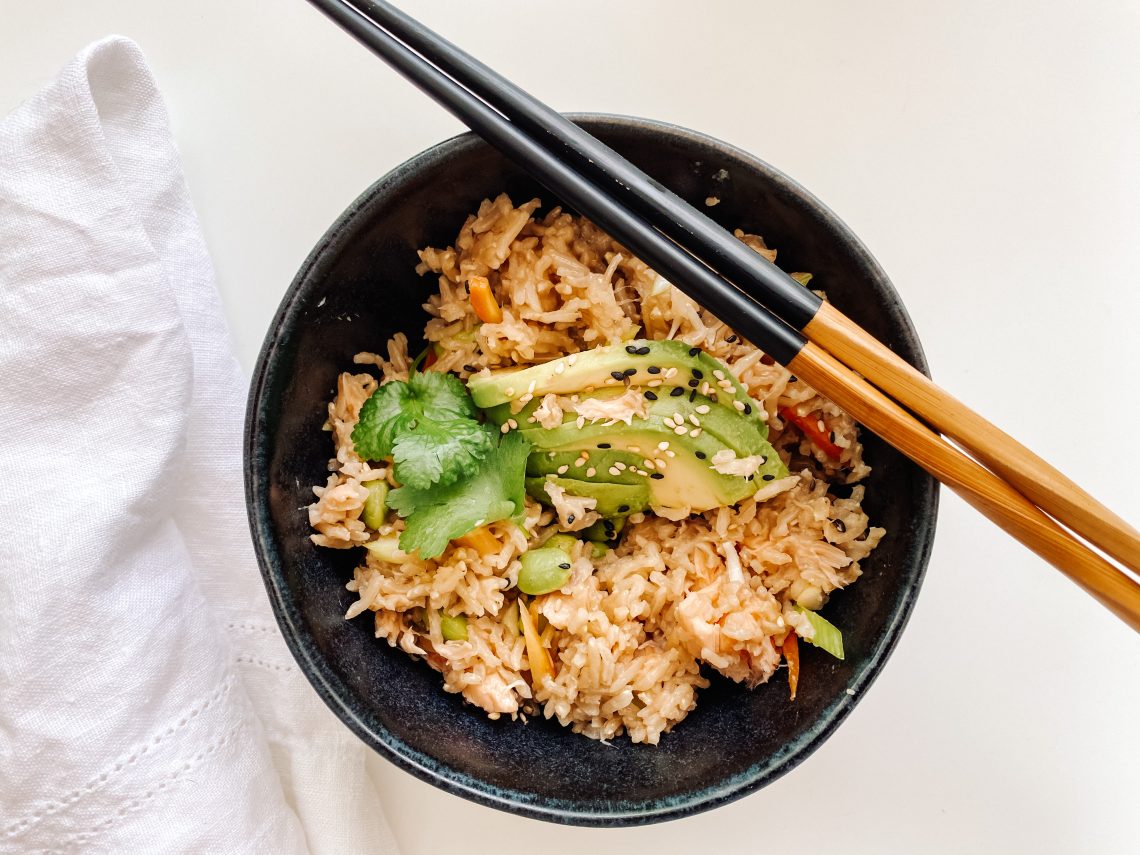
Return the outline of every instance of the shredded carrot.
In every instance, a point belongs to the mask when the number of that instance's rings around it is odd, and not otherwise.
[[[794,700],[797,692],[800,667],[797,634],[793,631],[789,631],[782,645],[782,651],[788,666],[788,681],[790,693],[790,700]]]
[[[793,423],[804,433],[806,437],[829,457],[836,460],[840,459],[842,455],[842,449],[833,443],[828,432],[820,430],[817,423],[820,419],[819,415],[801,416],[791,407],[780,407],[778,411],[782,418]]]
[[[532,688],[536,689],[542,685],[545,678],[553,676],[553,662],[536,629],[537,615],[537,602],[533,602],[529,610],[520,603],[519,613],[522,626],[532,679]]]
[[[502,544],[491,534],[488,528],[484,526],[473,530],[467,534],[454,539],[457,544],[474,549],[482,556],[484,556],[498,552]]]
[[[492,292],[490,284],[486,277],[478,276],[471,276],[468,282],[471,304],[478,318],[485,323],[500,323],[503,319],[503,313]]]

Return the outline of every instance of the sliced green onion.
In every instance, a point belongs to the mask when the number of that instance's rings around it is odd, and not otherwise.
[[[840,660],[844,660],[843,638],[840,630],[820,615],[797,604],[796,608],[812,624],[814,631],[814,637],[810,639],[804,638],[808,643],[824,650]]]
[[[452,616],[445,613],[441,612],[440,617],[440,627],[443,638],[448,641],[466,641],[468,638],[467,618],[462,615]]]
[[[386,501],[389,490],[388,482],[381,480],[376,480],[363,483],[369,492],[362,511],[362,518],[366,526],[373,529],[378,529],[384,525],[387,511]]]

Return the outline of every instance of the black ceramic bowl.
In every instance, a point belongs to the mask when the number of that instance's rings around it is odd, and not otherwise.
[[[931,548],[937,499],[934,481],[873,436],[863,435],[872,469],[864,508],[888,533],[865,565],[861,581],[833,598],[823,613],[844,631],[847,658],[842,663],[805,644],[798,698],[792,704],[782,675],[752,691],[718,678],[700,694],[697,708],[655,747],[631,744],[624,736],[605,746],[545,720],[495,721],[442,689],[437,673],[374,638],[368,617],[349,622],[341,617],[355,597],[343,588],[361,554],[314,548],[303,507],[313,500],[310,487],[326,480],[331,437],[321,430],[338,373],[352,367],[355,352],[382,350],[388,337],[402,330],[415,340],[425,321],[421,306],[435,283],[414,273],[417,247],[448,245],[480,200],[506,190],[517,203],[539,195],[548,206],[557,200],[479,139],[466,135],[443,142],[400,166],[367,189],[330,228],[306,261],[282,302],[258,360],[248,406],[245,472],[250,522],[264,579],[279,624],[300,666],[324,701],[366,744],[421,779],[482,804],[541,819],[584,825],[628,825],[681,817],[725,803],[769,783],[809,756],[848,715],[885,663],[913,607]],[[918,367],[927,369],[913,326],[887,277],[856,237],[813,196],[767,164],[718,140],[662,123],[606,116],[579,116],[580,124],[695,205],[714,195],[721,203],[707,211],[722,224],[763,234],[786,270],[811,270],[836,305]]]

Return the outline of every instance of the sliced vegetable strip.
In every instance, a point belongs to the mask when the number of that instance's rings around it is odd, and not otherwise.
[[[485,323],[501,323],[503,319],[503,313],[492,292],[490,284],[486,277],[478,276],[471,276],[468,282],[471,304],[478,318]]]
[[[778,409],[780,416],[784,419],[796,425],[812,443],[822,450],[827,456],[835,460],[840,460],[843,450],[832,441],[829,432],[821,430],[818,425],[820,418],[818,414],[812,414],[808,416],[800,416],[792,407],[784,406]]]

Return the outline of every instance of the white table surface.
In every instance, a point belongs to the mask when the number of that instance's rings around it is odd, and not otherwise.
[[[923,2],[795,3],[579,0],[576,4],[408,0],[404,6],[559,109],[639,114],[697,128],[750,150],[795,177],[829,204],[864,240],[895,281],[916,323],[938,380],[1069,473],[1127,518],[1140,521],[1138,448],[1140,333],[1140,5],[1123,2]],[[844,726],[802,766],[757,794],[698,817],[642,829],[602,830],[564,828],[513,817],[445,794],[376,759],[384,808],[405,853],[755,852],[934,853],[1133,853],[1140,850],[1134,815],[1140,790],[1140,645],[1135,635],[1054,571],[944,492],[937,541],[922,597],[891,663]],[[460,130],[458,124],[301,2],[100,0],[55,5],[0,0],[0,114],[31,94],[85,43],[116,31],[141,44],[165,93],[242,363],[250,369],[277,302],[310,248],[341,210],[368,184],[408,156]]]

